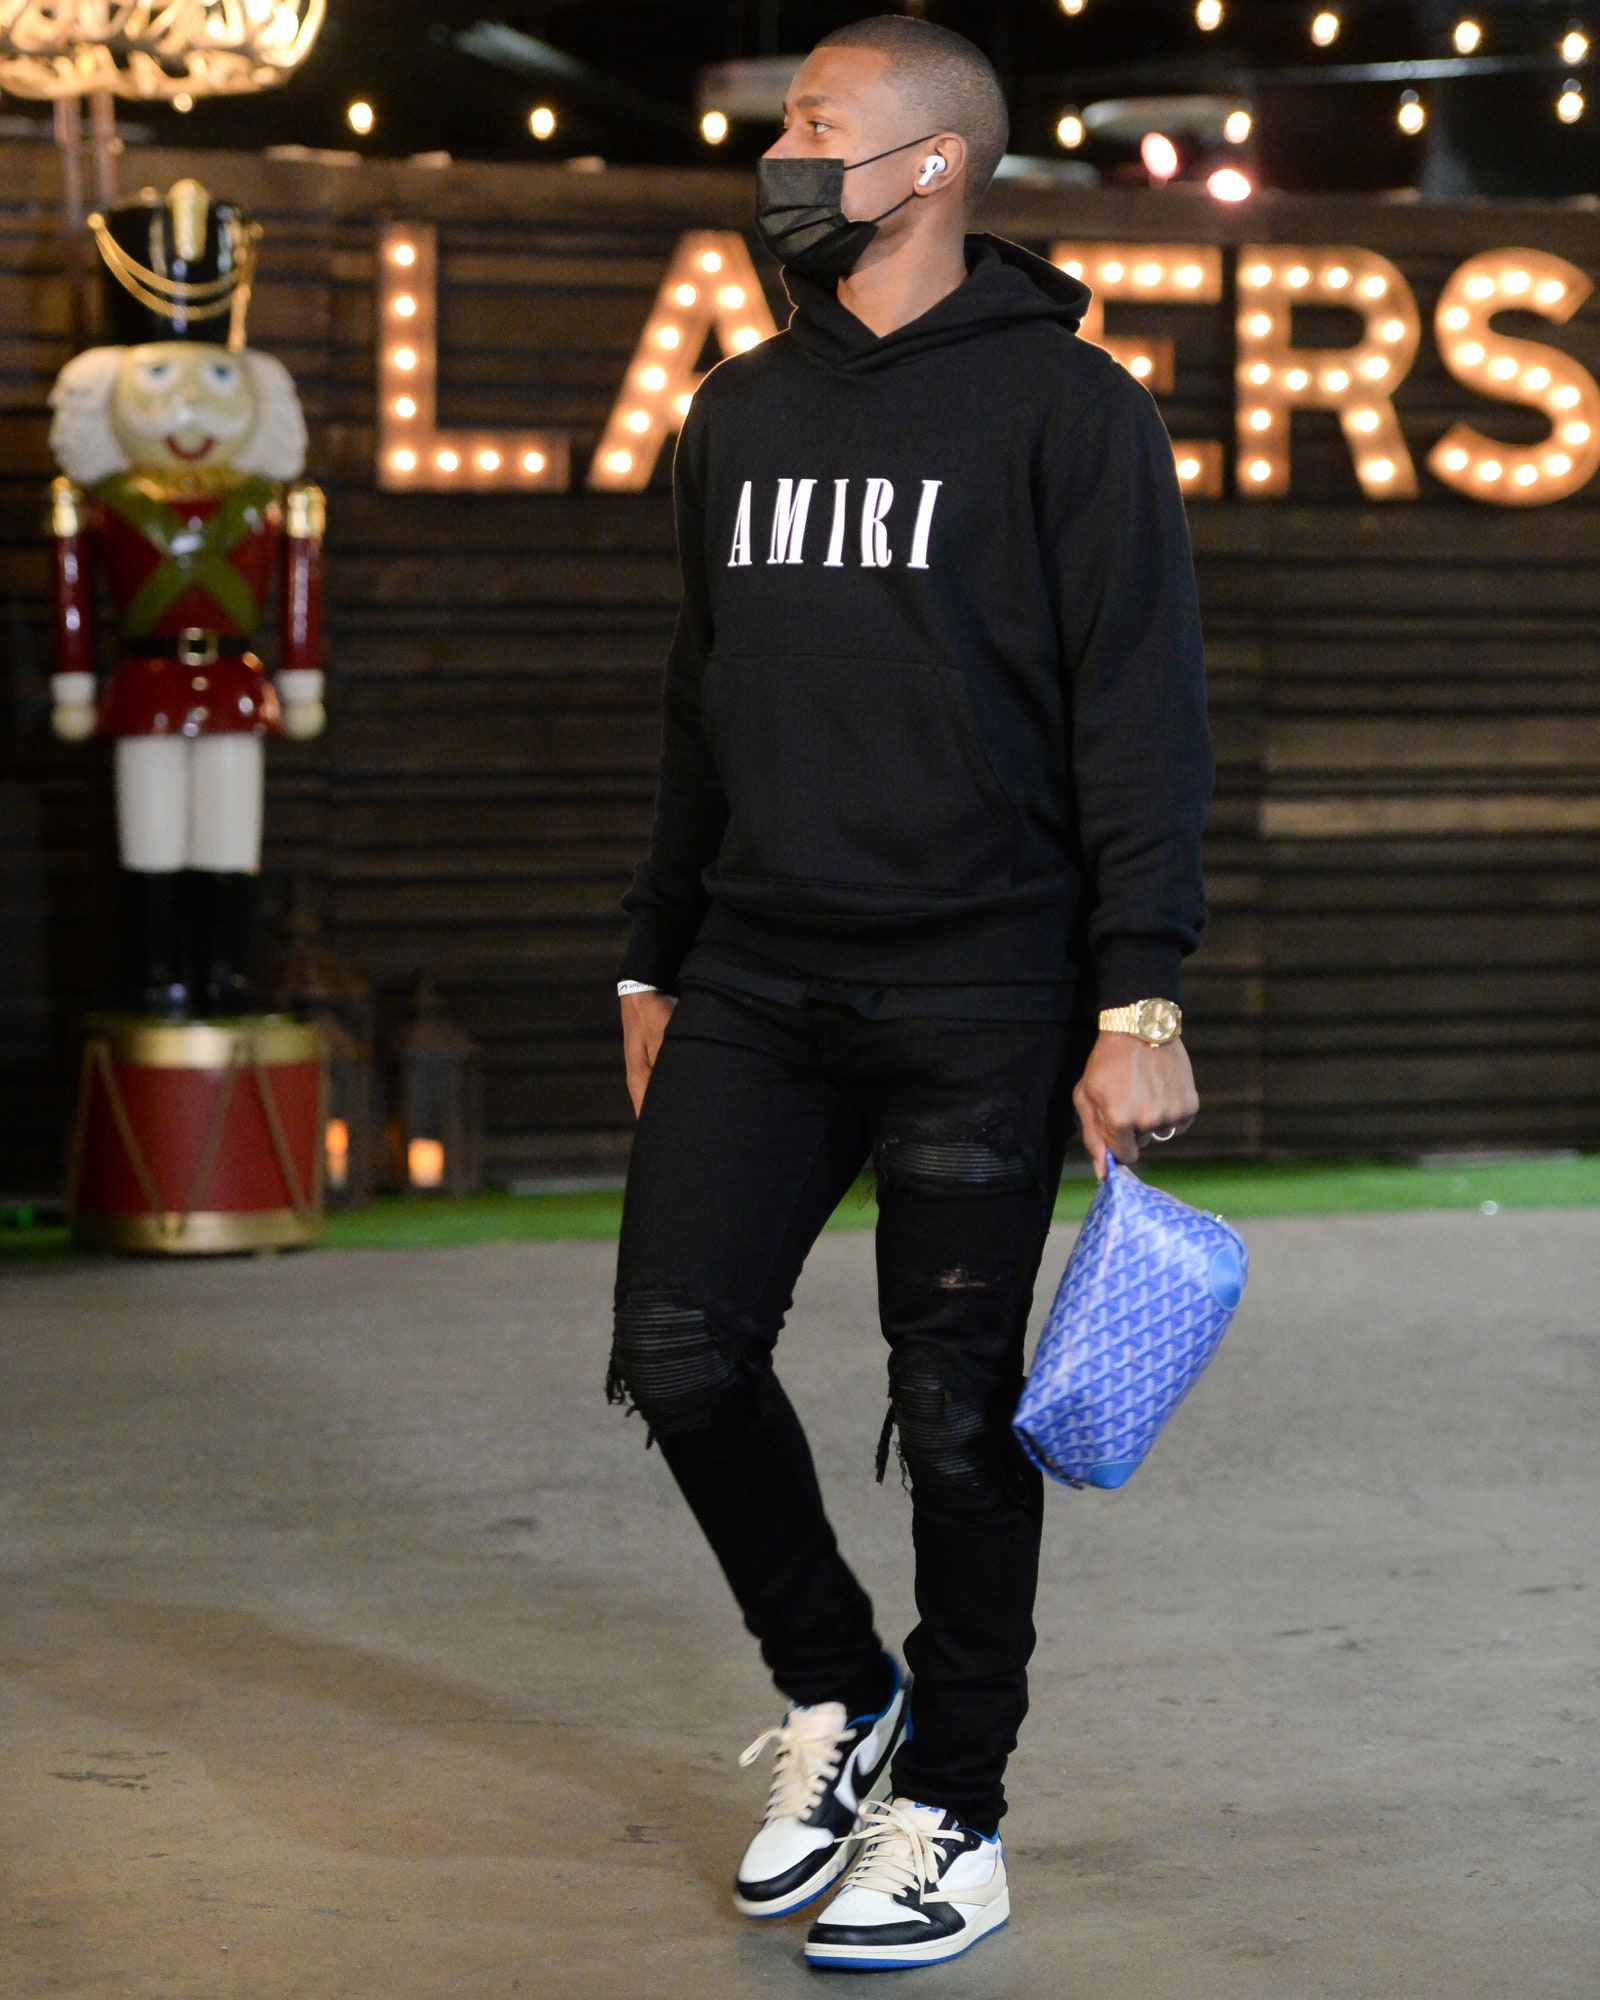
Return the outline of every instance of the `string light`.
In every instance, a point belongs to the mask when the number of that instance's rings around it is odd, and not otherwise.
[[[1210,32],[1220,27],[1224,16],[1223,0],[1197,0],[1195,15],[1197,25],[1203,32]]]
[[[379,327],[404,326],[403,345],[380,333],[377,467],[378,485],[390,490],[565,489],[569,482],[569,446],[565,434],[440,430],[437,425],[437,242],[432,226],[396,223],[383,226],[377,255]]]
[[[1061,11],[1069,17],[1075,17],[1083,12],[1085,0],[1059,0]]]
[[[1152,182],[1162,187],[1177,173],[1180,162],[1178,151],[1170,138],[1157,130],[1144,134],[1140,150],[1141,160]]]
[[[1219,247],[1180,243],[1086,243],[1063,241],[1052,244],[1050,255],[1057,267],[1089,284],[1091,292],[1078,335],[1101,347],[1157,396],[1172,393],[1175,378],[1175,345],[1169,336],[1106,335],[1104,328],[1105,301],[1217,304],[1222,296],[1222,259]],[[1223,448],[1217,440],[1177,439],[1172,446],[1181,490],[1194,496],[1219,497],[1223,489]]]
[[[704,113],[700,121],[700,129],[702,137],[708,144],[719,145],[727,138],[729,129],[729,122],[726,114],[719,110],[713,109]]]
[[[680,426],[700,380],[693,367],[708,334],[713,332],[725,356],[749,350],[777,331],[744,239],[738,231],[691,231],[679,238],[624,378],[624,387],[608,418],[586,481],[593,490],[640,491],[647,487],[662,448]]]
[[[1392,395],[1411,367],[1421,328],[1409,286],[1395,267],[1377,254],[1349,246],[1244,246],[1239,256],[1238,379],[1240,390],[1237,419],[1243,493],[1256,498],[1285,497],[1290,485],[1290,414],[1295,407],[1331,409],[1338,414],[1363,492],[1373,500],[1416,496],[1416,474],[1394,410]],[[1292,316],[1295,305],[1350,304],[1353,287],[1364,324],[1360,341],[1344,348],[1298,349],[1292,345]]]
[[[1313,43],[1319,47],[1330,47],[1338,38],[1342,25],[1339,15],[1330,9],[1315,14],[1310,26],[1310,33]]]
[[[1479,47],[1483,38],[1481,23],[1470,17],[1465,17],[1456,23],[1452,36],[1453,46],[1459,55],[1472,55]]]
[[[1426,123],[1426,112],[1415,90],[1403,91],[1397,113],[1397,122],[1401,130],[1407,134],[1414,136],[1422,131]]]
[[[1056,136],[1059,144],[1065,149],[1074,150],[1082,145],[1087,134],[1081,117],[1075,109],[1068,109],[1061,117],[1056,127]]]
[[[371,133],[375,124],[375,112],[373,106],[365,100],[356,100],[347,105],[346,120],[353,132],[360,136],[365,136]]]
[[[1577,122],[1583,117],[1585,110],[1585,100],[1581,86],[1576,79],[1568,78],[1556,103],[1557,115],[1563,123],[1572,124]]]
[[[1575,66],[1586,61],[1590,51],[1590,44],[1587,35],[1579,29],[1574,28],[1565,35],[1560,45],[1560,53],[1564,62]]]
[[[1213,172],[1208,178],[1206,184],[1208,192],[1216,199],[1228,203],[1243,202],[1253,193],[1253,185],[1246,175],[1234,168],[1224,167]]]
[[[1223,131],[1225,140],[1230,144],[1241,145],[1249,139],[1253,128],[1253,120],[1250,112],[1242,107],[1229,112],[1224,122]]]
[[[1501,505],[1544,505],[1568,496],[1586,484],[1600,466],[1600,387],[1586,368],[1561,350],[1493,331],[1492,316],[1508,309],[1537,312],[1560,325],[1570,319],[1593,290],[1589,277],[1575,265],[1545,252],[1506,248],[1481,254],[1464,262],[1447,280],[1434,315],[1436,335],[1445,365],[1458,381],[1480,394],[1542,412],[1551,426],[1547,437],[1535,445],[1521,446],[1490,438],[1465,423],[1453,424],[1430,453],[1428,467],[1440,481],[1469,496]]]
[[[550,139],[555,133],[557,122],[555,110],[546,105],[541,105],[534,108],[529,114],[529,126],[532,136],[542,141]]]
[[[1186,496],[1213,498],[1220,497],[1223,490],[1223,446],[1218,440],[1189,440],[1174,443],[1174,463],[1180,489]]]

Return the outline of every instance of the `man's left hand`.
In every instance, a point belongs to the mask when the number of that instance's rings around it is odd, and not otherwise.
[[[1108,1153],[1122,1165],[1134,1166],[1154,1133],[1172,1137],[1189,1129],[1200,1108],[1188,1054],[1181,1040],[1154,1047],[1133,1034],[1101,1032],[1074,1092],[1074,1105],[1080,1120],[1084,1143],[1094,1163],[1097,1179],[1106,1176]]]

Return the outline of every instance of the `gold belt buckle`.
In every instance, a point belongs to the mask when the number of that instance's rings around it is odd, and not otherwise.
[[[193,667],[204,666],[216,662],[219,650],[218,634],[198,628],[184,628],[177,636],[177,658],[182,665]]]

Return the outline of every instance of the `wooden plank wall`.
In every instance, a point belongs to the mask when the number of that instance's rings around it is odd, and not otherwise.
[[[412,968],[427,967],[487,1052],[490,1168],[498,1177],[616,1169],[628,1137],[609,980],[622,929],[616,904],[649,823],[659,670],[676,596],[670,508],[662,480],[646,495],[385,495],[374,490],[372,244],[378,219],[434,220],[441,230],[441,423],[569,427],[580,479],[672,245],[683,228],[745,224],[749,186],[733,174],[278,162],[245,155],[128,154],[128,185],[192,173],[253,209],[268,230],[251,336],[295,371],[312,425],[312,469],[330,489],[331,728],[317,746],[275,745],[268,812],[267,888],[307,879],[333,939],[394,1004]],[[1208,1107],[1191,1151],[1287,1153],[1600,1144],[1600,658],[1600,520],[1592,490],[1550,510],[1481,509],[1426,481],[1421,502],[1363,505],[1331,418],[1297,426],[1294,497],[1285,503],[1197,502],[1191,510],[1206,618],[1221,775],[1208,864],[1215,917],[1189,982],[1191,1037]],[[0,640],[7,717],[0,753],[0,904],[8,966],[0,990],[1,1188],[47,1188],[58,1174],[78,1025],[104,971],[112,849],[105,750],[54,745],[46,729],[45,396],[67,346],[49,149],[0,146]],[[1557,252],[1600,274],[1600,220],[1587,209],[1264,199],[1244,217],[1186,193],[1066,193],[1011,183],[991,201],[991,226],[1042,249],[1054,238],[1355,243],[1394,257],[1416,288],[1426,327],[1445,274],[1474,250],[1515,243]],[[1166,412],[1178,436],[1231,436],[1233,350],[1224,310],[1112,306],[1109,330],[1176,334],[1179,378]],[[1398,403],[1416,459],[1455,416],[1496,421],[1442,372],[1428,336]],[[1588,307],[1566,329],[1528,328],[1600,369],[1600,320]]]

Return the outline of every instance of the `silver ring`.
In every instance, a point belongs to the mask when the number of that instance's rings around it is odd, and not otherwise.
[[[1169,1126],[1163,1130],[1153,1131],[1149,1134],[1150,1139],[1156,1143],[1166,1143],[1176,1136],[1176,1126]]]

